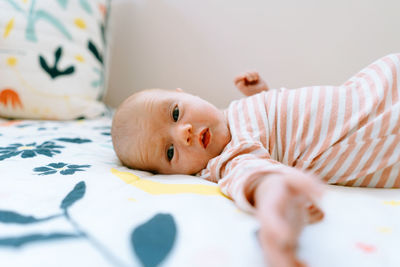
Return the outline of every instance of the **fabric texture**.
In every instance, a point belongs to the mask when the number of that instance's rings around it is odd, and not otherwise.
[[[400,76],[400,54],[392,54],[378,60],[355,75],[341,86],[311,86],[292,90],[282,89],[265,92],[233,102],[226,113],[232,137],[231,141],[220,155],[210,161],[206,169],[201,172],[201,177],[218,183],[224,193],[233,198],[241,208],[253,212],[253,208],[247,200],[245,188],[262,174],[276,173],[296,175],[297,169],[314,173],[329,184],[366,187],[400,187],[400,106],[398,80]]]
[[[105,108],[102,99],[106,89],[107,75],[107,25],[109,13],[110,0],[82,0],[78,1],[68,0],[32,0],[26,1],[6,0],[0,2],[0,116],[11,118],[51,119],[60,120],[75,119],[81,117],[93,118],[104,112]]]

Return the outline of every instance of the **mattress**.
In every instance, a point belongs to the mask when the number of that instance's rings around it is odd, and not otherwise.
[[[262,252],[257,237],[258,223],[253,216],[238,210],[232,201],[221,194],[216,184],[192,176],[180,175],[155,175],[123,167],[114,153],[110,137],[111,115],[109,114],[97,119],[69,121],[0,120],[0,266],[201,266],[264,266]],[[306,227],[299,240],[299,257],[312,266],[400,266],[400,256],[396,251],[400,238],[400,189],[366,189],[329,186],[320,204],[327,215],[322,222]]]

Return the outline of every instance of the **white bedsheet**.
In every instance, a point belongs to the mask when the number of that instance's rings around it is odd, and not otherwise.
[[[354,188],[335,186],[329,186],[321,203],[326,215],[322,222],[306,228],[301,237],[299,255],[308,262],[310,266],[345,267],[359,266],[366,267],[395,267],[400,266],[400,255],[398,251],[400,240],[400,189],[386,189]]]

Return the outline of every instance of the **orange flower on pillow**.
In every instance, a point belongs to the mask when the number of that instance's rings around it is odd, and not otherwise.
[[[105,17],[107,13],[107,9],[105,5],[103,4],[99,4],[98,6],[100,11],[104,17]]]
[[[18,93],[11,89],[5,89],[1,91],[0,92],[0,103],[6,106],[10,103],[11,104],[13,108],[16,108],[18,106],[21,108],[23,108],[23,106],[19,96]]]

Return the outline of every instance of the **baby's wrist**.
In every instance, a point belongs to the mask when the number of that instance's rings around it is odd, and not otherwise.
[[[270,190],[271,186],[271,180],[275,180],[275,178],[279,178],[277,174],[263,174],[263,175],[253,180],[253,182],[247,187],[248,191],[247,189],[248,194],[246,194],[248,199],[249,203],[255,207],[257,207],[257,203],[261,202],[263,197],[265,197],[267,191]]]
[[[245,190],[245,194],[248,201],[253,207],[256,207],[257,198],[256,196],[259,189],[260,185],[263,181],[265,178],[263,177],[259,177],[261,178],[256,179],[252,182],[248,184]]]

